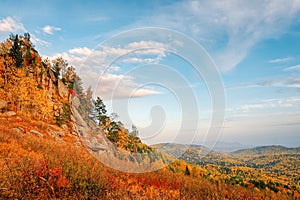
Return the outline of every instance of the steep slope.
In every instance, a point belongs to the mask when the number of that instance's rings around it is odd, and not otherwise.
[[[81,88],[80,79],[73,67],[69,67],[66,60],[59,58],[51,62],[47,59],[42,60],[31,43],[29,34],[25,34],[23,38],[15,35],[0,45],[0,169],[0,199],[165,199],[264,199],[268,198],[277,199],[292,199],[298,195],[295,189],[289,188],[281,193],[276,193],[259,186],[255,187],[249,181],[244,183],[227,183],[227,179],[212,179],[212,175],[217,173],[216,168],[205,169],[179,160],[175,161],[170,156],[166,156],[158,152],[153,148],[142,143],[135,133],[130,133],[121,122],[112,120],[106,113],[100,98],[95,103],[99,103],[93,107],[91,91],[85,91]],[[208,148],[193,146],[187,151],[196,157],[196,152],[201,155],[208,153]],[[97,106],[102,109],[95,115],[90,111],[97,110]],[[174,145],[174,149],[186,150],[183,147]],[[173,163],[165,168],[159,169],[171,162]],[[148,173],[126,173],[133,172],[150,172]],[[195,159],[187,154],[186,158]],[[96,121],[102,122],[97,125]],[[214,152],[216,156],[221,155]],[[16,51],[12,55],[11,51]]]
[[[293,199],[292,195],[280,193],[275,193],[269,190],[264,191],[248,189],[238,185],[227,184],[221,181],[216,184],[201,176],[189,175],[182,173],[175,173],[165,169],[149,173],[136,174],[121,172],[110,168],[100,162],[85,148],[78,143],[76,136],[72,135],[60,128],[43,122],[31,120],[24,120],[19,117],[10,117],[2,115],[0,117],[0,199],[221,199],[263,199],[267,198],[278,199]],[[7,121],[12,122],[7,125]]]

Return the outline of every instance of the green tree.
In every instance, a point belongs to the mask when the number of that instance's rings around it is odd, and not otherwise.
[[[103,101],[100,97],[97,97],[96,101],[93,103],[95,104],[96,118],[99,122],[100,125],[105,125],[106,123],[108,118],[106,114],[107,112],[106,107]]]
[[[190,176],[190,174],[191,174],[189,169],[187,165],[186,164],[185,175]]]
[[[133,124],[132,126],[132,130],[131,134],[132,136],[137,137],[138,135],[138,131],[137,127]]]
[[[64,71],[62,75],[62,79],[64,83],[69,89],[73,89],[74,87],[74,83],[76,80],[77,75],[75,71],[75,69],[72,65],[71,67],[67,67],[67,70],[65,72]],[[67,64],[65,65],[67,66]]]
[[[12,46],[10,50],[10,57],[11,55],[13,59],[17,68],[21,68],[23,65],[23,64],[22,47],[21,49],[22,45],[22,40],[20,40],[18,34],[14,35],[12,34],[10,35],[10,39],[12,42]]]
[[[54,74],[57,79],[62,77],[66,73],[68,65],[67,61],[62,58],[63,57],[59,57],[57,58],[52,61],[53,65],[52,70]],[[64,80],[63,81],[64,83]]]
[[[94,108],[92,96],[92,92],[91,85],[87,90],[85,94],[82,89],[81,92],[78,96],[80,101],[79,109],[78,110],[85,120],[93,119],[97,118],[94,116],[96,116],[94,112]],[[76,82],[74,86],[78,89],[78,86],[75,85],[77,85]]]

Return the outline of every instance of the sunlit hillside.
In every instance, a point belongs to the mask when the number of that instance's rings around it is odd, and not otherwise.
[[[0,150],[0,199],[291,199],[299,197],[299,186],[294,187],[276,180],[282,180],[262,171],[256,171],[249,167],[238,164],[244,162],[264,164],[262,161],[242,160],[243,152],[223,158],[223,164],[210,159],[211,165],[203,165],[194,161],[195,156],[182,158],[187,161],[176,160],[171,164],[161,169],[146,173],[128,173],[115,170],[100,162],[94,155],[112,154],[116,157],[123,157],[119,163],[130,166],[143,161],[148,161],[152,165],[163,162],[172,158],[143,143],[139,138],[137,129],[134,125],[130,131],[112,115],[108,115],[105,105],[100,97],[93,99],[91,90],[84,91],[80,78],[80,74],[75,73],[75,68],[68,65],[67,61],[61,58],[53,60],[42,58],[32,44],[28,33],[23,36],[13,35],[0,45]],[[204,147],[199,148],[194,145],[193,149],[186,151],[186,156],[195,150],[208,151]],[[268,159],[276,159],[271,152]],[[137,158],[133,157],[134,152],[141,156]],[[214,159],[222,154],[214,153]],[[293,172],[293,176],[297,176],[297,172]],[[150,156],[156,151],[155,157]],[[295,180],[298,185],[300,179]],[[282,167],[286,166],[280,161]],[[234,166],[230,169],[227,165]],[[124,156],[121,152],[127,152]]]

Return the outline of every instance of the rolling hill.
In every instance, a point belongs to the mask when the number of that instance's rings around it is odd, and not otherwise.
[[[231,153],[221,153],[213,151],[209,151],[209,149],[200,145],[193,145],[189,146],[178,144],[159,144],[154,146],[160,150],[171,155],[179,155],[172,152],[181,152],[180,156],[177,158],[202,167],[205,169],[205,175],[213,180],[221,178],[227,182],[233,183],[244,184],[245,182],[252,183],[261,188],[270,188],[275,191],[280,190],[277,188],[294,189],[299,191],[300,187],[299,186],[300,180],[299,176],[300,156],[299,148],[290,148],[282,146],[275,146],[277,145],[256,147],[248,149],[239,150]]]
[[[193,145],[189,147],[177,144],[164,144],[158,145],[154,148],[142,143],[138,137],[136,131],[129,132],[121,122],[109,117],[101,98],[92,99],[92,90],[84,91],[79,75],[75,73],[75,68],[71,66],[61,57],[51,61],[41,57],[30,41],[30,36],[27,32],[24,36],[13,35],[7,40],[0,44],[0,199],[242,199],[294,199],[300,196],[298,171],[299,165],[298,154],[291,153],[285,149],[285,153],[277,155],[272,154],[244,157],[242,152],[236,152],[232,154],[224,154],[212,151],[202,146]],[[291,166],[290,170],[274,172],[275,168],[268,171],[266,165],[258,162],[272,162],[276,161],[272,166],[278,167]],[[154,168],[168,162],[172,160],[171,164],[161,168]],[[148,173],[141,173],[141,167],[149,169]],[[257,168],[251,167],[249,163],[258,163]],[[183,160],[174,160],[171,156],[178,157]],[[283,160],[289,158],[289,163]],[[161,154],[156,150],[162,149]],[[290,173],[293,166],[294,172]]]

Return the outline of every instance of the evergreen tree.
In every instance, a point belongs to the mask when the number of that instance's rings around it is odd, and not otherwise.
[[[14,61],[17,68],[21,68],[23,65],[22,49],[21,48],[22,44],[22,40],[20,40],[18,34],[14,35],[12,35],[14,34],[10,35],[10,39],[12,42],[13,43],[11,48],[10,50],[10,54],[12,57]]]
[[[52,70],[54,74],[57,79],[62,77],[63,75],[63,78],[65,73],[66,73],[68,65],[67,61],[62,58],[63,57],[59,57],[57,58],[52,61],[53,65]],[[64,83],[64,80],[63,81]]]
[[[93,96],[92,98],[93,93],[91,87],[90,85],[86,92],[86,105],[87,117],[92,116],[92,118],[95,117],[91,115],[93,115],[93,106],[94,108],[93,101]]]
[[[132,130],[131,134],[132,136],[137,137],[138,135],[138,131],[137,127],[133,124],[132,126]]]
[[[102,125],[106,124],[108,118],[106,114],[107,112],[106,107],[103,101],[100,97],[97,97],[97,98],[94,104],[95,104],[95,108],[97,120],[98,120],[100,125]]]
[[[187,165],[186,166],[185,175],[190,176],[190,171]]]

